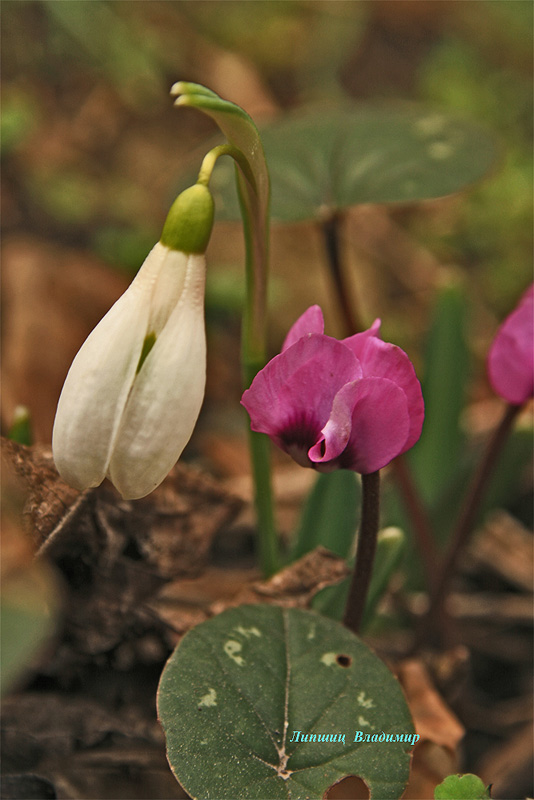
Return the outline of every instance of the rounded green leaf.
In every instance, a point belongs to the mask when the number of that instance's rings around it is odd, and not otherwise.
[[[473,774],[458,774],[449,776],[434,789],[434,800],[485,800],[490,797],[489,791],[485,786],[481,779]]]
[[[7,574],[3,580],[0,607],[1,645],[0,650],[0,689],[3,694],[17,684],[31,668],[33,661],[53,634],[56,624],[58,605],[57,589],[54,576],[45,564],[37,561]]]
[[[348,775],[360,776],[369,786],[372,796],[386,800],[400,797],[408,779],[411,744],[415,740],[410,713],[398,683],[388,669],[357,637],[338,623],[310,612],[264,605],[233,608],[196,627],[185,636],[169,660],[162,675],[158,695],[158,711],[166,734],[168,759],[178,780],[193,798],[225,800],[268,798],[320,798],[331,785]]]
[[[260,132],[271,177],[271,212],[274,219],[288,222],[320,219],[337,210],[358,204],[373,203],[407,203],[449,195],[462,189],[483,177],[494,164],[498,154],[495,138],[479,125],[435,111],[409,106],[363,105],[353,110],[332,110],[316,109],[303,115],[291,116]],[[238,219],[239,213],[230,171],[220,166],[219,193],[215,203],[226,219]],[[213,182],[212,188],[216,193],[217,187]]]

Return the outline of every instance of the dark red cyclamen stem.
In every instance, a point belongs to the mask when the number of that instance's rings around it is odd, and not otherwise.
[[[379,470],[375,472],[362,475],[362,511],[355,564],[343,621],[346,627],[358,634],[365,608],[366,599],[371,579],[376,548],[379,523],[379,502],[380,480]]]
[[[394,475],[412,524],[422,557],[428,588],[432,586],[438,567],[438,558],[428,514],[413,480],[407,463],[402,456],[393,461]],[[345,216],[342,212],[332,214],[321,223],[321,227],[330,269],[336,292],[340,309],[344,322],[345,332],[347,336],[361,332],[364,328],[358,313],[354,306],[354,300],[343,270],[340,248],[340,229]]]
[[[340,251],[340,228],[345,215],[333,213],[324,220],[320,225],[331,271],[345,327],[345,335],[349,336],[362,331],[363,327],[359,313],[349,299],[351,295],[350,287],[344,273]]]
[[[439,560],[439,552],[431,532],[431,524],[427,514],[426,508],[424,508],[412,477],[405,455],[401,455],[393,460],[392,465],[394,476],[400,490],[411,521],[422,559],[429,589],[438,571]]]
[[[499,424],[488,443],[485,453],[474,476],[448,548],[443,559],[431,596],[430,604],[424,628],[424,635],[428,636],[435,632],[445,634],[449,629],[446,618],[446,600],[450,589],[451,581],[455,573],[460,557],[463,553],[473,530],[483,497],[498,458],[511,431],[515,420],[522,406],[509,404],[506,409]]]

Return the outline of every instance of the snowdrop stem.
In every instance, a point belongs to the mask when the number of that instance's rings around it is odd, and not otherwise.
[[[362,510],[355,564],[343,621],[346,627],[358,634],[365,608],[366,599],[371,579],[376,548],[379,523],[379,507],[380,473],[376,472],[362,475]]]
[[[242,152],[237,148],[229,144],[224,144],[215,147],[207,153],[202,162],[198,176],[197,183],[208,186],[214,168],[218,158],[225,155],[229,155],[240,167],[251,186],[255,185],[253,174],[247,161]]]
[[[500,422],[489,441],[481,461],[474,475],[449,545],[444,557],[432,591],[424,629],[425,635],[436,630],[442,639],[446,637],[448,629],[445,605],[451,582],[456,570],[460,557],[464,551],[475,524],[482,500],[497,461],[512,429],[515,420],[523,406],[510,404],[506,407]]]
[[[240,160],[235,159],[242,172],[237,170],[237,187],[242,217],[245,243],[246,298],[242,321],[242,333],[241,356],[243,383],[248,388],[256,374],[266,363],[267,305],[267,291],[269,248],[269,207],[263,207],[254,183],[247,177],[247,171],[243,169]],[[278,541],[274,513],[271,476],[270,441],[264,434],[249,431],[249,448],[254,488],[254,498],[258,529],[258,545],[261,568],[265,577],[272,575],[280,568]]]
[[[172,86],[171,95],[176,98],[175,105],[195,107],[212,118],[227,139],[227,143],[213,149],[204,159],[198,180],[201,185],[209,180],[219,155],[229,155],[237,162],[236,179],[245,237],[246,261],[246,298],[242,329],[242,368],[244,384],[248,387],[257,371],[266,363],[266,319],[268,271],[270,182],[263,148],[257,128],[248,114],[238,106],[223,99],[202,85],[180,81]],[[278,567],[277,542],[270,486],[270,464],[268,444],[260,434],[252,434],[250,442],[258,521],[259,548],[263,571],[268,576]]]
[[[269,249],[269,214],[262,214],[252,183],[240,181],[238,176],[237,185],[243,223],[246,257],[246,299],[243,314],[241,355],[243,383],[248,388],[256,374],[266,363],[267,282]],[[267,577],[275,573],[280,567],[278,540],[275,521],[271,478],[270,441],[266,435],[249,431],[249,448],[254,488],[254,497],[258,529],[258,542],[260,562],[263,574]]]

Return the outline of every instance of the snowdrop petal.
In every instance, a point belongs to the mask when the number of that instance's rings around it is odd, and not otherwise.
[[[120,421],[135,375],[147,328],[151,294],[159,270],[161,255],[156,244],[132,283],[88,337],[75,358],[67,376],[59,401],[53,430],[53,452],[56,465],[63,478],[75,488],[84,489],[100,484],[105,477]]]
[[[186,275],[181,295],[136,378],[123,414],[109,468],[109,477],[123,496],[128,499],[143,497],[159,485],[174,465],[191,436],[203,401],[206,370],[206,348],[203,307],[205,275],[205,260],[203,255],[185,255],[171,250],[176,260],[185,259]],[[165,270],[173,268],[173,257],[166,260]]]

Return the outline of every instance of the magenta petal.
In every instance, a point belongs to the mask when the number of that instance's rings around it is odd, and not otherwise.
[[[519,405],[534,395],[534,298],[533,287],[529,287],[519,305],[507,318],[498,330],[490,350],[488,360],[488,371],[491,384],[495,392],[510,403]]]
[[[361,355],[366,344],[369,338],[379,338],[380,332],[381,320],[377,317],[369,329],[349,337],[342,340],[343,344],[350,348],[359,360],[361,359]]]
[[[352,417],[354,406],[358,396],[358,381],[352,381],[341,388],[334,398],[330,417],[321,432],[321,436],[317,442],[308,452],[309,459],[316,464],[324,464],[339,457],[347,445],[351,435],[352,427]]]
[[[384,378],[364,378],[357,382],[352,415],[352,426],[350,438],[346,448],[339,460],[339,466],[365,474],[373,472],[385,466],[394,458],[405,450],[410,424],[407,398],[403,390],[392,381]]]
[[[333,338],[318,334],[308,334],[268,363],[255,377],[250,388],[244,392],[241,402],[250,415],[252,429],[267,434],[281,447],[287,451],[297,460],[310,466],[306,453],[315,443],[329,418],[335,396],[346,383],[361,377],[361,368],[358,361],[349,349]],[[299,454],[304,454],[303,460]]]
[[[290,329],[284,341],[281,352],[282,353],[304,336],[310,333],[324,334],[324,320],[321,308],[317,305],[313,305],[306,310],[297,320]]]
[[[424,403],[420,384],[411,361],[405,352],[397,346],[374,337],[367,339],[359,355],[364,377],[384,377],[392,381],[402,389],[407,398],[410,421],[409,431],[403,452],[411,448],[420,438],[424,417]]]

